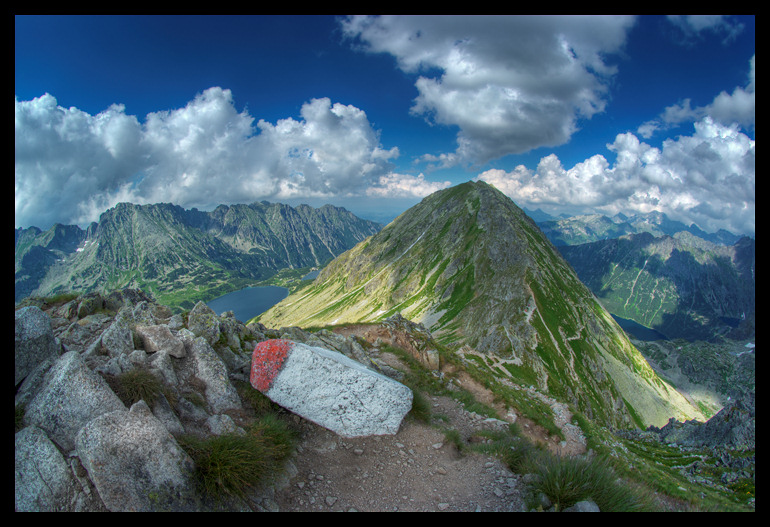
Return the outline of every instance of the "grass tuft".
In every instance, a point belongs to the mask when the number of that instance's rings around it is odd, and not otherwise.
[[[140,400],[144,400],[151,409],[158,397],[166,392],[162,382],[154,375],[148,371],[138,368],[120,374],[116,376],[105,376],[108,383],[119,398],[129,407]]]
[[[627,512],[652,510],[651,503],[647,496],[634,488],[620,481],[608,463],[603,459],[579,457],[565,458],[549,455],[542,455],[535,465],[535,473],[539,476],[533,485],[535,492],[543,492],[560,511],[582,500],[593,500],[602,512]]]
[[[250,427],[245,434],[227,434],[203,439],[190,435],[181,436],[177,441],[194,460],[197,481],[203,492],[215,499],[225,499],[229,497],[246,498],[248,493],[268,482],[279,472],[283,464],[293,450],[295,442],[295,435],[279,418],[271,414],[266,414]]]

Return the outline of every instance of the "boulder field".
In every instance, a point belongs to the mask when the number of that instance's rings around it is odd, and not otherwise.
[[[280,475],[264,489],[256,489],[246,497],[216,501],[199,489],[194,476],[194,461],[180,445],[179,437],[189,434],[204,439],[224,434],[243,433],[254,412],[242,390],[254,390],[249,381],[253,353],[263,342],[291,341],[287,361],[272,385],[273,391],[305,393],[304,402],[314,401],[311,419],[342,434],[382,434],[398,432],[400,420],[411,407],[412,393],[408,388],[386,376],[394,371],[376,362],[356,340],[323,331],[311,334],[297,328],[270,330],[259,324],[243,325],[230,311],[219,316],[201,302],[185,314],[173,314],[169,308],[158,304],[140,291],[127,289],[106,294],[92,293],[54,304],[34,299],[15,311],[16,410],[15,459],[15,510],[20,511],[160,511],[265,510],[264,503],[285,482]],[[136,370],[151,374],[162,388],[155,396],[131,401],[117,388],[116,379]],[[363,400],[366,391],[376,388],[376,394],[391,393],[375,407]],[[355,426],[338,428],[323,416],[324,412]],[[363,403],[366,408],[344,407],[343,402]],[[377,428],[365,428],[362,422],[378,422]],[[291,459],[283,472],[292,473]],[[358,414],[358,424],[346,418]],[[396,405],[396,412],[386,409],[387,404]],[[325,400],[323,393],[336,395]],[[347,393],[339,389],[347,383]]]

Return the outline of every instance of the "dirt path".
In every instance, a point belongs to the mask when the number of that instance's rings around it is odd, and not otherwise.
[[[276,492],[273,500],[276,509],[282,511],[350,511],[373,512],[398,511],[521,511],[523,506],[519,476],[514,474],[496,458],[474,453],[459,454],[455,446],[447,442],[439,429],[407,418],[394,436],[372,436],[364,438],[346,439],[306,421],[301,424],[302,438],[294,464],[298,470],[283,489]],[[447,428],[457,429],[463,435],[483,427],[483,423],[464,410],[449,397],[432,397],[433,414],[445,416]]]
[[[565,442],[549,437],[545,430],[527,419],[497,407],[492,393],[460,371],[455,380],[456,384],[472,393],[476,399],[496,409],[501,421],[488,420],[466,410],[454,398],[443,396],[428,396],[432,415],[439,418],[440,426],[432,426],[408,418],[404,420],[398,433],[394,435],[347,439],[305,420],[299,420],[300,442],[293,465],[296,469],[268,503],[268,510],[291,511],[359,511],[363,512],[406,511],[504,512],[524,510],[524,489],[520,481],[521,476],[513,473],[497,458],[467,451],[460,454],[455,445],[445,439],[442,429],[456,430],[465,441],[479,430],[504,426],[503,422],[518,422],[521,432],[531,440],[544,443],[554,452],[563,454],[578,453],[585,450],[585,445],[569,436]],[[362,324],[343,328],[335,328],[335,333],[360,336],[373,326]],[[395,355],[384,353],[380,357],[392,366],[402,370],[406,367]]]

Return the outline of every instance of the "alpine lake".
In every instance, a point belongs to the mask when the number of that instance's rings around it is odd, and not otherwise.
[[[207,302],[207,305],[219,315],[227,311],[233,311],[236,319],[245,323],[268,309],[288,296],[290,290],[286,287],[275,285],[265,285],[244,288],[224,295]],[[320,271],[312,270],[299,279],[304,282],[314,279]]]

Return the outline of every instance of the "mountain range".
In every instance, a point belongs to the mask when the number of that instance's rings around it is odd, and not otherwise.
[[[658,377],[624,333],[539,228],[511,199],[484,182],[469,182],[431,194],[377,233],[331,261],[310,286],[294,293],[259,317],[259,321],[269,327],[294,326],[307,327],[381,321],[397,313],[428,328],[442,344],[486,369],[499,384],[533,386],[570,405],[600,424],[619,427],[661,425],[673,415],[703,417],[682,395]],[[498,385],[497,395],[505,390]]]
[[[539,210],[527,212],[530,215],[553,244],[558,247],[581,244],[633,234],[648,233],[656,237],[671,236],[681,232],[687,232],[697,237],[716,244],[731,245],[737,242],[742,237],[723,229],[710,233],[704,231],[694,224],[687,225],[681,222],[670,219],[666,214],[659,211],[634,215],[630,217],[620,213],[610,217],[599,214],[592,214],[555,218]]]
[[[735,338],[752,338],[754,333],[755,301],[755,240],[745,237],[730,245],[718,245],[683,231],[671,236],[667,235],[656,237],[649,233],[625,235],[617,238],[576,245],[560,246],[559,250],[575,270],[578,276],[596,295],[605,308],[615,315],[654,329],[669,338],[683,338],[689,340],[710,340],[721,335],[731,335]]]
[[[45,232],[35,227],[16,229],[15,264],[16,280],[15,301],[30,295],[48,296],[68,291],[87,292],[132,287],[145,289],[170,306],[191,308],[197,300],[207,300],[269,277],[284,268],[299,268],[322,265],[380,229],[380,224],[358,218],[345,209],[328,205],[318,208],[261,202],[252,204],[220,205],[212,211],[187,210],[172,204],[137,205],[124,202],[108,210],[85,230],[75,225],[55,225]]]

